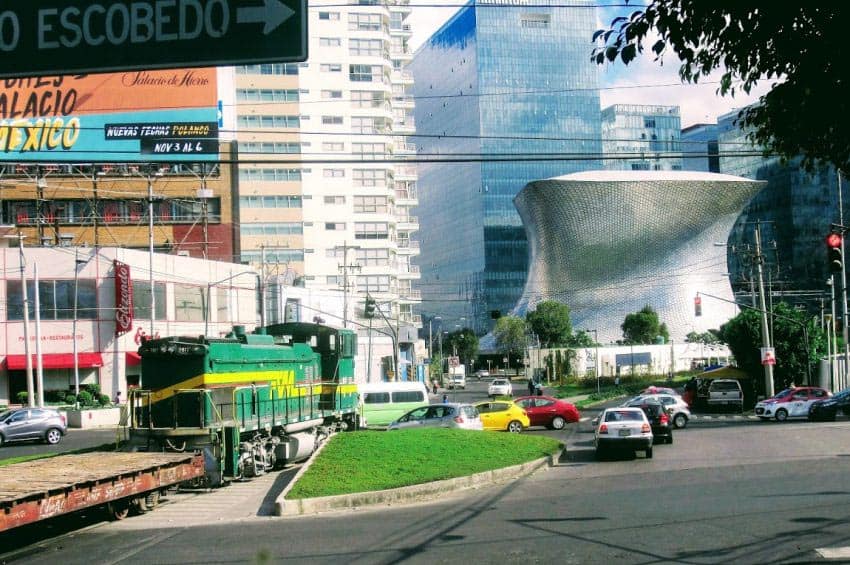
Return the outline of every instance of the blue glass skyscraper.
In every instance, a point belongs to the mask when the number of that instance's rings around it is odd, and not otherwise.
[[[530,181],[601,167],[601,119],[596,65],[590,61],[591,39],[595,26],[595,10],[591,2],[556,2],[537,7],[521,0],[507,4],[476,0],[461,9],[417,51],[409,68],[415,79],[417,150],[420,159],[435,159],[419,166],[419,216],[420,220],[422,312],[426,319],[439,314],[444,328],[454,330],[457,323],[482,333],[489,329],[492,311],[508,314],[516,304],[527,281],[528,253],[524,229],[512,199]]]

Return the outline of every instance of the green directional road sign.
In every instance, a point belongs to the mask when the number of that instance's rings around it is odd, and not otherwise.
[[[303,0],[28,0],[0,3],[0,77],[21,77],[144,69],[212,66],[274,62],[299,62],[307,59],[307,1]]]

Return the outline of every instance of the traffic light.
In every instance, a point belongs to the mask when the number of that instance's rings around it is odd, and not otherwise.
[[[702,312],[701,303],[701,298],[698,294],[694,299],[695,317],[697,317],[701,316]]]
[[[837,232],[831,232],[826,238],[826,242],[828,249],[828,264],[831,272],[840,272],[843,268],[843,257],[842,248],[843,238],[841,234]]]
[[[364,316],[367,318],[373,318],[375,313],[376,302],[372,297],[367,296],[365,300],[364,311]]]

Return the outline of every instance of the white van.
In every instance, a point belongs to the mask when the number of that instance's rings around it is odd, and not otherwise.
[[[424,383],[413,381],[393,381],[385,382],[358,384],[358,392],[360,396],[361,414],[361,421],[367,426],[384,426],[388,425],[410,410],[429,404],[429,398]]]

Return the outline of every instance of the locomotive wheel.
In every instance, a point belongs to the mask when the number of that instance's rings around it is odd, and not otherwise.
[[[130,505],[127,499],[110,502],[107,506],[107,511],[111,519],[118,521],[125,519],[129,515]]]

